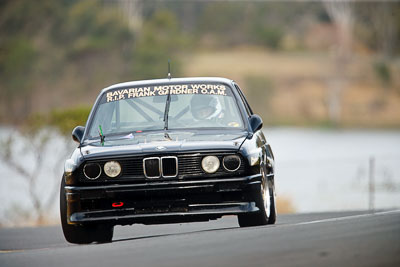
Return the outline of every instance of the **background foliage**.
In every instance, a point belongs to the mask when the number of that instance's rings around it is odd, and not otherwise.
[[[291,80],[308,78],[302,73],[291,73],[291,67],[286,67],[285,77],[275,75],[276,70],[290,57],[292,68],[302,67],[298,57],[316,58],[320,69],[330,69],[323,61],[329,57],[334,61],[336,50],[340,43],[340,28],[322,2],[297,2],[219,1],[93,0],[81,1],[73,0],[53,1],[5,0],[0,3],[0,123],[20,124],[36,113],[46,114],[55,108],[59,110],[91,105],[100,89],[114,83],[133,80],[166,77],[167,61],[171,58],[173,76],[227,76],[238,81],[263,117],[276,118],[268,121],[273,124],[316,124],[337,118],[330,117],[328,113],[316,115],[318,110],[306,111],[299,102],[293,104],[297,109],[293,114],[301,114],[300,118],[273,104],[277,102],[269,93],[273,91],[276,99],[285,97],[285,84]],[[369,77],[368,86],[372,86],[376,93],[372,100],[365,100],[359,108],[345,93],[342,97],[344,115],[336,125],[351,126],[398,126],[393,118],[381,124],[381,116],[368,121],[362,117],[365,112],[355,113],[350,110],[364,110],[397,116],[400,111],[388,100],[399,103],[400,83],[395,74],[399,69],[400,3],[396,2],[351,2],[350,7],[352,25],[350,32],[352,37],[351,56],[341,63],[347,65],[356,61],[355,68]],[[245,48],[251,53],[276,56],[279,60],[275,62],[261,62],[261,56],[251,60],[253,64],[275,65],[271,72],[259,73],[255,70],[244,68],[249,61],[242,62],[235,50]],[[311,79],[329,97],[331,78],[317,73]],[[355,76],[348,72],[345,83],[354,88],[364,78]],[[333,101],[320,99],[314,94],[311,99],[318,102],[328,110]],[[220,51],[228,51],[229,56],[236,59],[235,64],[226,66],[222,63],[228,59]],[[300,88],[292,93],[294,99],[310,98]],[[205,52],[216,55],[206,62],[200,55]],[[211,67],[204,71],[200,71],[202,63]],[[269,80],[264,88],[260,80]],[[266,101],[260,100],[260,95],[267,95]],[[211,71],[213,65],[218,66],[218,71]],[[366,63],[368,69],[361,69]],[[269,103],[265,109],[264,101]],[[231,74],[237,68],[242,69]],[[321,79],[329,82],[320,83]]]

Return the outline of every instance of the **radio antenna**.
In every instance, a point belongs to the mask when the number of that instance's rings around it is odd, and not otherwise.
[[[168,59],[168,79],[171,79],[171,75],[170,66],[170,59]]]

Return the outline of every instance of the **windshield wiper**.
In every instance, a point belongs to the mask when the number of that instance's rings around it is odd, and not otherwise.
[[[170,106],[171,98],[171,87],[170,89],[169,87],[168,92],[166,103],[164,115],[164,123],[165,121],[164,128],[164,137],[169,140],[173,140],[172,139],[169,135],[167,131],[168,129],[168,115]],[[170,64],[170,60],[168,60],[168,78],[170,81],[171,77]]]
[[[164,116],[164,137],[170,140],[172,140],[167,131],[168,129],[168,115],[170,106],[171,98],[171,94],[170,96],[171,89],[169,89],[167,97],[165,109]]]

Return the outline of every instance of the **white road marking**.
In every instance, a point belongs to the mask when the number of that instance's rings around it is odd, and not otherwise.
[[[22,252],[25,250],[0,250],[0,253],[9,253],[18,252]]]
[[[328,222],[341,221],[354,219],[359,218],[367,217],[380,216],[390,214],[400,213],[400,210],[393,210],[389,211],[385,211],[372,213],[357,215],[348,216],[332,218],[319,220],[310,221],[306,222],[302,222],[293,224],[288,224],[284,226],[289,226],[304,225],[321,223]]]

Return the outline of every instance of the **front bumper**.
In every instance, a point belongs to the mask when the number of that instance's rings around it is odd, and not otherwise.
[[[183,181],[177,181],[153,182],[149,183],[93,186],[65,186],[67,205],[67,216],[69,224],[82,224],[99,222],[120,225],[139,223],[147,224],[170,223],[198,221],[206,221],[219,218],[225,215],[237,215],[243,213],[259,212],[252,197],[254,191],[258,188],[261,182],[261,174],[248,176],[233,178],[225,178]],[[112,207],[112,203],[123,203],[122,207]]]

